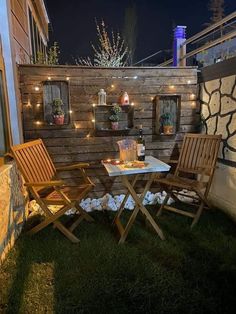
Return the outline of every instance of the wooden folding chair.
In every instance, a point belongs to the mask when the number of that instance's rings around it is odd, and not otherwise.
[[[71,241],[74,243],[78,243],[79,239],[72,233],[82,220],[93,221],[93,218],[86,213],[80,206],[80,202],[88,193],[92,189],[94,185],[85,173],[85,168],[89,167],[89,163],[82,163],[56,168],[55,167],[41,139],[10,147],[15,160],[24,178],[26,187],[28,187],[29,191],[44,212],[46,216],[44,220],[29,231],[30,234],[34,234],[41,230],[52,223],[58,229]],[[82,176],[83,183],[77,186],[66,185],[64,181],[59,178],[58,173],[60,171],[72,171],[75,170],[79,170]],[[59,219],[65,212],[74,207],[77,211],[78,216],[68,228],[59,221]],[[49,205],[61,205],[60,209],[55,213],[50,210]]]
[[[179,158],[174,175],[168,174],[166,178],[157,178],[157,180],[163,187],[166,190],[167,194],[160,208],[157,213],[158,217],[164,209],[193,218],[191,227],[193,227],[198,221],[205,205],[210,207],[210,204],[208,200],[208,196],[214,173],[221,139],[221,135],[190,134],[186,134],[184,138]],[[193,191],[196,193],[196,197],[188,195],[187,197],[198,200],[199,205],[195,213],[185,210],[181,210],[168,205],[166,204],[171,196],[175,201],[179,201],[178,195],[187,196],[180,191],[184,189],[189,191]],[[185,178],[186,174],[190,174],[194,176],[194,179]]]

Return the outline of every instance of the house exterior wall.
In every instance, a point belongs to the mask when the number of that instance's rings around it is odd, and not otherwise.
[[[13,144],[19,143],[23,140],[21,120],[21,110],[19,98],[19,93],[17,71],[16,64],[30,63],[31,49],[30,32],[28,18],[28,7],[30,8],[35,19],[45,44],[47,43],[48,37],[48,17],[42,0],[38,0],[34,1],[30,0],[1,0],[0,21],[0,34],[2,46],[2,52],[5,64],[8,96],[9,104]]]
[[[218,159],[218,164],[213,181],[210,193],[210,197],[217,207],[222,208],[236,220],[236,137],[236,58],[226,61],[220,63],[206,68],[202,71],[200,87],[200,97],[202,114],[206,120],[206,132],[209,134],[222,134],[222,139]]]
[[[12,144],[17,144],[23,141],[21,111],[22,111],[20,98],[18,77],[17,64],[30,63],[31,45],[28,18],[28,6],[29,6],[41,32],[45,44],[47,43],[48,37],[48,19],[43,0],[0,0],[0,53],[4,60],[6,81],[7,97],[9,106],[10,126],[12,140]],[[25,208],[27,195],[22,185],[21,178],[13,162],[13,165],[8,165],[0,166],[0,258],[0,262],[5,258],[6,254],[12,246],[21,230],[26,212]]]

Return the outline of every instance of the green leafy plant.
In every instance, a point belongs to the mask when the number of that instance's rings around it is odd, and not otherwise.
[[[63,108],[62,110],[63,103],[61,99],[60,98],[56,98],[53,100],[52,107],[52,112],[54,116],[60,116],[65,114]]]
[[[110,109],[111,114],[109,118],[110,121],[114,122],[118,122],[120,119],[120,115],[121,109],[119,105],[114,105],[111,109],[111,111]]]
[[[59,56],[60,52],[58,43],[56,42],[54,42],[52,46],[49,49],[47,53],[47,64],[50,65],[55,65],[59,64]]]
[[[160,118],[160,121],[163,126],[172,126],[173,124],[172,117],[171,113],[167,112],[163,114],[162,114]]]
[[[51,47],[49,47],[49,48],[46,53],[45,53],[41,51],[37,51],[36,57],[35,60],[33,56],[31,56],[31,63],[36,64],[54,65],[58,65],[59,63],[59,56],[60,52],[58,43],[56,42],[55,41]]]

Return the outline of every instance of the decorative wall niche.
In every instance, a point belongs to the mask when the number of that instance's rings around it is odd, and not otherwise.
[[[46,81],[44,82],[43,83],[43,96],[44,116],[44,120],[47,124],[51,125],[60,124],[69,124],[70,120],[70,116],[69,111],[70,113],[69,96],[69,89],[68,82],[64,81]],[[63,104],[64,105],[60,108],[63,110],[64,116],[64,120],[63,117],[60,123],[53,117],[53,109],[52,104],[55,99],[61,99]]]
[[[155,130],[156,134],[163,135],[171,135],[176,134],[179,130],[180,111],[181,101],[181,96],[179,95],[157,95],[155,99]]]
[[[103,136],[110,133],[113,135],[128,134],[131,128],[132,129],[133,128],[134,108],[133,106],[129,105],[120,105],[121,110],[119,123],[118,130],[112,130],[111,127],[111,122],[109,119],[110,115],[111,117],[111,112],[110,112],[113,105],[98,105],[94,107],[94,113],[95,125],[94,123],[95,131],[97,136]]]

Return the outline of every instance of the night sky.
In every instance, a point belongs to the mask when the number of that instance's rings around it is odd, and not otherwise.
[[[92,54],[92,49],[89,42],[96,42],[96,34],[95,17],[99,20],[103,18],[109,29],[113,28],[116,31],[122,31],[124,19],[125,8],[129,6],[131,2],[135,3],[137,12],[137,39],[135,59],[137,61],[162,49],[170,49],[172,45],[172,33],[173,25],[187,25],[187,38],[203,29],[205,23],[209,22],[210,17],[210,13],[207,8],[208,0],[144,0],[96,0],[45,0],[51,24],[50,36],[51,42],[58,41],[61,50],[60,59],[60,63],[65,63],[74,64],[73,57],[80,56],[87,56]],[[225,13],[226,15],[236,10],[236,0],[225,0]]]

